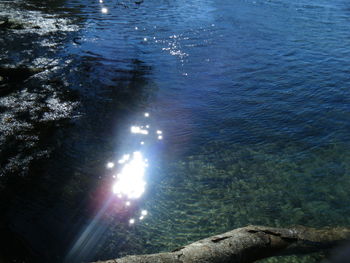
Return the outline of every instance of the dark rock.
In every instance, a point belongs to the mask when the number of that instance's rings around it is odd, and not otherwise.
[[[14,87],[12,87],[8,85],[4,84],[0,84],[0,96],[4,96],[10,93],[14,90]]]
[[[7,67],[1,67],[0,65],[0,75],[2,78],[1,82],[16,83],[22,82],[23,81],[32,76],[45,70],[46,69],[40,68],[32,68],[21,66],[15,68]]]
[[[0,29],[4,30],[9,29],[24,29],[24,25],[20,22],[16,20],[7,18],[4,18],[0,19]]]
[[[18,88],[21,83],[30,77],[45,70],[46,69],[40,68],[32,68],[21,66],[16,68],[6,67],[1,67],[0,65],[0,96],[3,96],[8,94],[12,92]]]

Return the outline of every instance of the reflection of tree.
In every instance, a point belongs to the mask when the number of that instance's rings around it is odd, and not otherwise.
[[[130,119],[131,115],[138,113],[147,107],[150,99],[154,94],[154,88],[147,77],[150,72],[151,68],[139,60],[135,59],[124,61],[107,61],[102,58],[88,57],[84,57],[82,62],[77,68],[77,75],[73,78],[78,82],[83,81],[78,89],[83,97],[83,109],[86,113],[86,118],[95,120],[88,123],[93,123],[92,129],[98,129],[100,134],[105,126],[105,131],[111,131],[111,127],[116,124],[120,126],[122,120]],[[120,68],[113,67],[113,65],[120,65]],[[99,125],[95,124],[100,121]]]

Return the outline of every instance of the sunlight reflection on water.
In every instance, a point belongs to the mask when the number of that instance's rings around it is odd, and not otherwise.
[[[130,128],[130,135],[134,136],[136,135],[139,142],[137,143],[138,147],[132,150],[128,153],[123,154],[117,162],[111,161],[106,164],[106,168],[112,170],[112,176],[113,180],[112,191],[119,199],[124,200],[126,206],[130,206],[132,202],[141,197],[144,193],[146,189],[146,182],[145,177],[146,171],[149,165],[149,160],[144,157],[148,154],[143,147],[145,144],[145,137],[151,134],[154,135],[157,140],[163,140],[163,133],[161,130],[157,129],[151,131],[149,123],[142,125],[132,125]],[[144,210],[139,211],[138,220],[141,221],[148,215],[148,211],[143,209]],[[131,225],[136,222],[136,218],[129,218],[129,224]],[[150,118],[150,113],[146,112],[142,115],[146,119]]]
[[[147,163],[143,157],[141,152],[134,152],[130,160],[126,162],[121,171],[116,177],[116,182],[113,186],[113,193],[117,194],[120,198],[125,195],[128,199],[136,199],[140,197],[144,193],[145,189],[146,182],[144,181],[144,177],[146,166],[147,168]]]

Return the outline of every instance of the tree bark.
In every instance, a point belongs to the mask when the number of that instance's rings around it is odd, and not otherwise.
[[[213,236],[190,244],[179,248],[171,252],[161,253],[146,255],[127,256],[122,258],[103,261],[97,261],[100,263],[195,263],[246,263],[277,255],[304,254],[310,253],[322,250],[327,250],[350,238],[350,228],[333,228],[317,229],[299,226],[288,228],[276,228],[260,226],[248,226],[230,231],[223,234]]]

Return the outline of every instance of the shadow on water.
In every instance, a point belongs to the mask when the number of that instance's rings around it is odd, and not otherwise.
[[[61,262],[85,227],[91,223],[111,191],[105,168],[106,160],[118,155],[131,118],[145,110],[156,89],[148,79],[151,68],[138,59],[130,58],[122,61],[104,58],[94,54],[70,56],[68,64],[62,47],[66,41],[70,41],[75,32],[65,34],[58,32],[38,37],[32,32],[10,32],[5,34],[12,41],[21,38],[27,48],[6,45],[7,52],[20,50],[19,57],[5,57],[2,63],[18,65],[18,63],[30,66],[31,57],[25,55],[25,50],[38,54],[50,62],[57,60],[59,62],[50,65],[48,70],[21,83],[18,87],[1,98],[1,118],[4,132],[1,137],[0,157],[1,163],[0,192],[1,205],[0,232],[1,262]],[[29,0],[24,7],[50,13],[51,7],[56,11],[65,1],[55,1],[48,6]],[[102,216],[98,227],[101,235],[111,221],[125,225],[126,214],[132,213],[132,209],[122,215],[114,216],[109,221]],[[86,253],[68,261],[95,260],[95,254],[89,246]],[[38,42],[48,37],[55,48],[36,46]],[[95,235],[93,241],[101,247],[104,243]]]
[[[142,111],[148,104],[149,98],[155,90],[145,78],[151,69],[138,60],[129,60],[131,70],[120,70],[103,65],[104,59],[93,59],[89,57],[82,57],[72,76],[72,81],[77,80],[81,85],[73,92],[75,101],[79,101],[80,105],[78,109],[80,118],[36,124],[32,131],[38,138],[37,147],[50,148],[51,152],[46,155],[28,162],[26,172],[21,176],[16,175],[16,170],[9,167],[1,178],[1,200],[8,200],[2,203],[2,228],[1,243],[13,243],[6,257],[30,262],[61,261],[66,249],[68,249],[80,233],[82,228],[88,224],[111,191],[109,179],[105,177],[105,164],[108,159],[119,154],[120,147],[124,139],[122,135],[123,129],[127,130],[129,120],[136,114]],[[13,150],[18,148],[18,140],[13,140],[6,148],[2,148],[1,154],[2,160],[9,160],[11,155],[17,155]],[[88,247],[85,255],[67,262],[86,260],[95,258],[92,247]],[[101,240],[94,235],[94,244],[102,245]],[[126,216],[120,217],[113,221],[126,221]],[[99,231],[106,230],[102,222],[99,226]],[[27,154],[35,153],[36,149],[31,148]],[[23,165],[20,159],[17,165]]]
[[[80,101],[79,111],[82,118],[60,122],[46,123],[36,126],[33,132],[39,134],[39,144],[52,148],[52,154],[28,163],[28,174],[24,177],[19,177],[10,171],[2,177],[2,200],[8,200],[2,209],[5,223],[12,230],[32,244],[39,257],[42,261],[54,259],[56,255],[62,255],[62,248],[75,236],[75,232],[80,230],[80,224],[84,225],[92,215],[88,205],[94,197],[86,194],[93,191],[104,173],[105,163],[108,158],[116,155],[115,149],[124,138],[116,136],[122,127],[126,127],[128,119],[145,108],[149,97],[153,91],[145,76],[151,69],[138,60],[130,60],[131,70],[123,70],[113,69],[102,64],[103,59],[94,59],[85,56],[75,69],[77,74],[72,77],[78,81],[84,80],[82,87],[78,87],[74,93],[76,99]],[[7,160],[10,153],[2,149],[2,160]],[[8,149],[17,149],[16,140]]]

